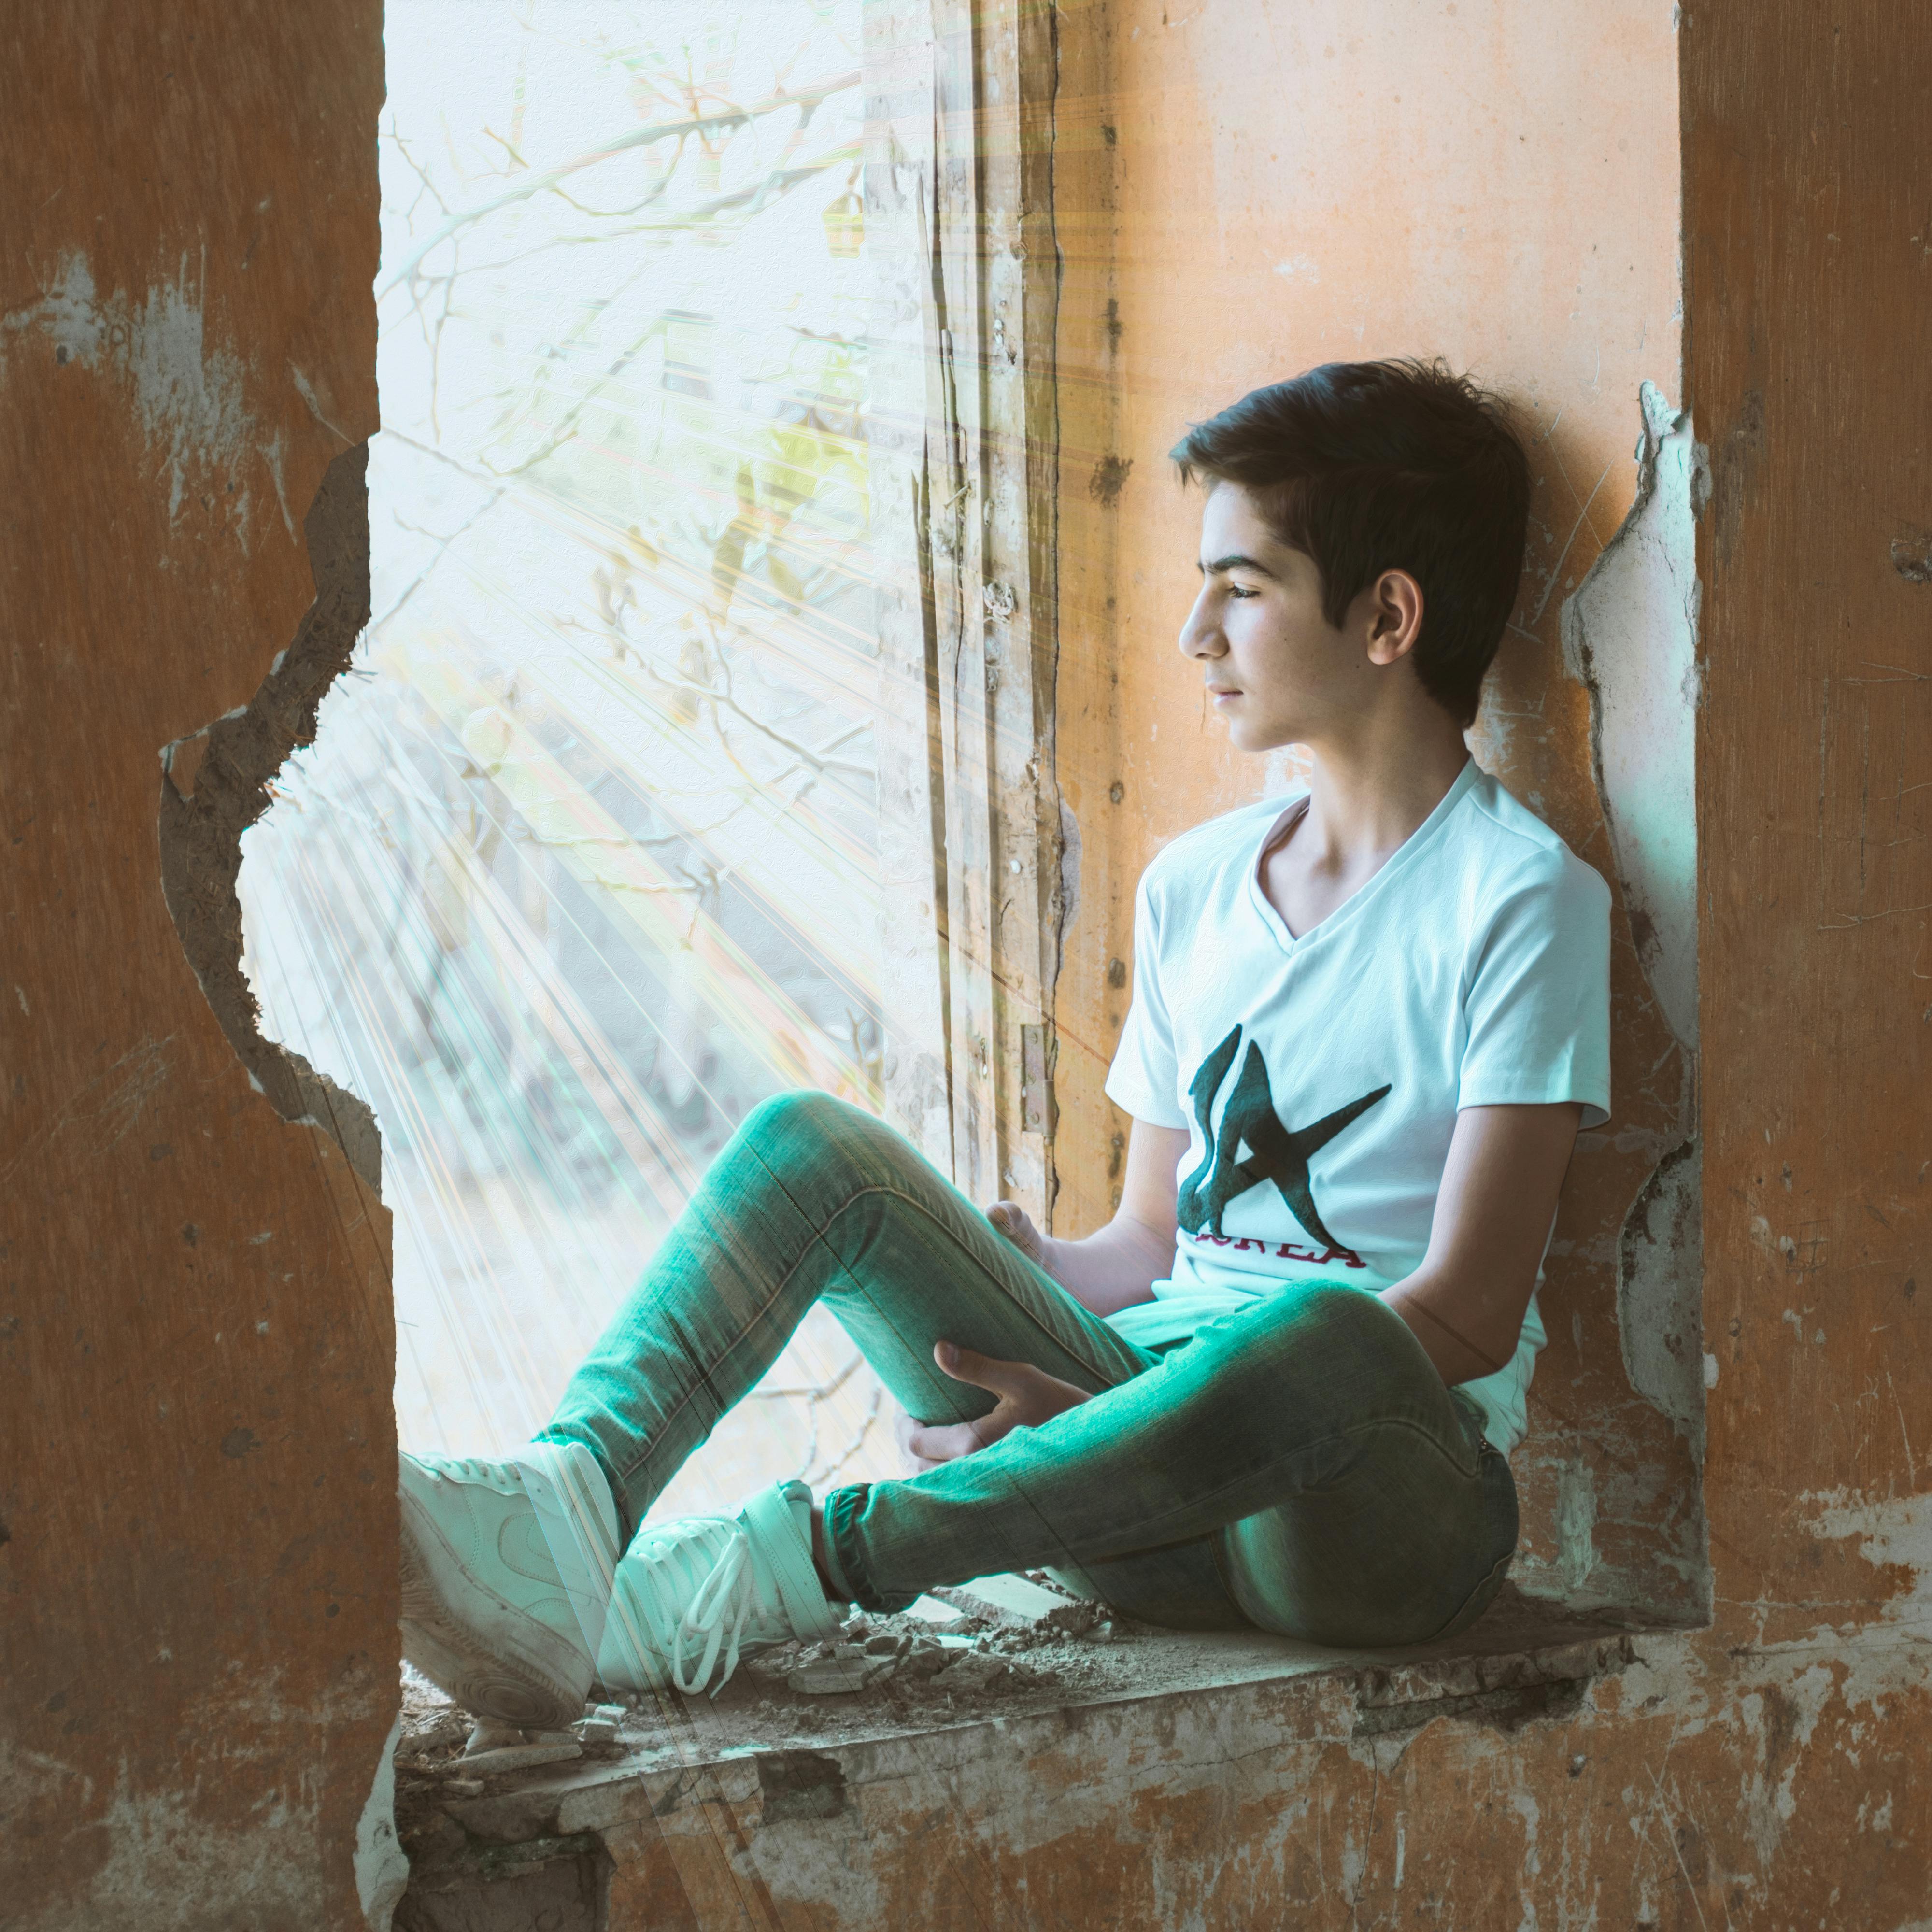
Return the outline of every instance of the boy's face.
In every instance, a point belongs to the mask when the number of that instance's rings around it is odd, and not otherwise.
[[[1200,550],[1201,590],[1178,640],[1182,652],[1199,664],[1214,710],[1227,722],[1232,744],[1241,752],[1258,752],[1291,742],[1318,745],[1348,728],[1379,696],[1377,656],[1351,610],[1341,631],[1330,626],[1322,613],[1320,574],[1312,559],[1285,544],[1274,532],[1247,489],[1223,482],[1212,487],[1204,507]]]

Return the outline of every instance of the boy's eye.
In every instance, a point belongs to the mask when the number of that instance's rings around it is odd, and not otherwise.
[[[1230,596],[1234,598],[1244,600],[1260,596],[1259,590],[1231,583],[1229,588]]]

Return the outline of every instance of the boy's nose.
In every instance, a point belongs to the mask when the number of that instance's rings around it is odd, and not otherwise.
[[[1207,591],[1204,587],[1183,625],[1177,642],[1182,655],[1191,658],[1216,656],[1225,652],[1225,640],[1220,638],[1217,621]]]

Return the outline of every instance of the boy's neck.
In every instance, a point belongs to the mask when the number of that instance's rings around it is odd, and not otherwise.
[[[1378,862],[1414,835],[1453,786],[1470,756],[1461,730],[1448,713],[1431,703],[1426,713],[1402,721],[1407,729],[1365,729],[1348,740],[1311,746],[1310,802],[1293,832],[1302,862],[1346,873],[1365,862]]]

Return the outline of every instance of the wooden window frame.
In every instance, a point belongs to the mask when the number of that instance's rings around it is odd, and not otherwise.
[[[1012,1197],[1048,1226],[1054,1197],[1053,1000],[1068,901],[1054,751],[1059,434],[1054,362],[1060,269],[1052,201],[1055,39],[1052,8],[1035,0],[866,0],[866,238],[878,274],[878,322],[872,338],[871,463],[881,661],[879,767],[886,1108],[895,1121],[976,1202]]]

